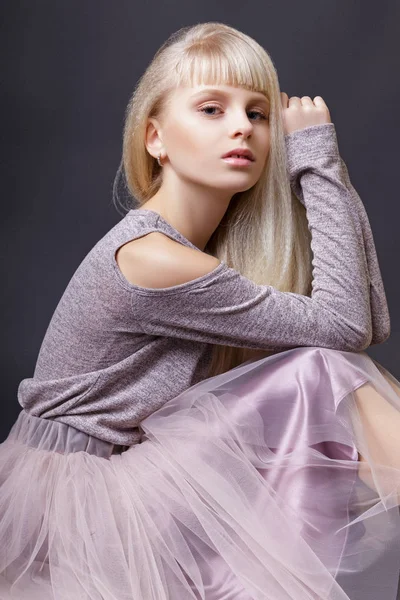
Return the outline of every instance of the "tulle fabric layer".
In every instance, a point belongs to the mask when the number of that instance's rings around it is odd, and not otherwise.
[[[0,599],[29,600],[396,600],[400,557],[399,460],[390,464],[381,458],[379,440],[363,419],[358,393],[367,384],[393,412],[393,422],[400,417],[400,384],[390,373],[365,353],[351,353],[319,348],[296,348],[256,361],[250,361],[223,374],[198,383],[169,402],[142,422],[143,440],[122,453],[112,453],[112,446],[58,423],[30,416],[23,410],[0,449]],[[373,485],[367,485],[359,476],[359,452],[367,459]],[[378,407],[376,419],[383,417]]]

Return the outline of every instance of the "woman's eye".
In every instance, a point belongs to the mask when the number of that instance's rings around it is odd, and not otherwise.
[[[266,120],[267,118],[267,116],[263,113],[259,111],[249,111],[249,112],[257,115],[261,118],[260,119]]]
[[[209,105],[202,107],[200,110],[200,112],[204,112],[205,114],[209,114],[211,113],[206,113],[207,110],[214,110],[219,108],[219,107],[211,105]]]
[[[210,116],[214,116],[210,113],[206,113],[206,111],[211,110],[219,109],[219,107],[214,105],[207,105],[199,109],[199,111]],[[253,114],[257,115],[260,119],[267,119],[267,117],[263,113],[259,111],[254,110],[252,111],[248,111],[249,114]]]

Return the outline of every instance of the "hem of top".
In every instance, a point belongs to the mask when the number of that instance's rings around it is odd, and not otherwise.
[[[305,133],[309,134],[309,132],[313,135],[312,131],[316,130],[322,133],[326,130],[327,131],[335,129],[336,130],[335,124],[332,121],[327,123],[323,123],[311,125],[293,131],[284,135],[284,138],[288,140],[293,138],[297,134],[299,135]]]
[[[117,440],[104,436],[99,438],[96,428],[86,425],[84,429],[80,428],[77,424],[72,424],[70,417],[74,419],[76,415],[63,414],[61,415],[57,415],[48,419],[60,423],[62,423],[70,427],[72,427],[83,433],[92,437],[96,438],[102,442],[107,443],[111,445],[129,447],[136,444],[136,441],[133,445],[128,439],[123,442],[121,440],[115,441]],[[132,429],[137,429],[140,433],[140,423],[137,425],[133,425]]]
[[[287,159],[288,169],[291,176],[296,175],[295,171],[303,167],[304,162],[312,161],[319,158],[329,158],[340,159],[340,152],[338,146],[336,130],[334,123],[324,123],[315,125],[300,129],[285,135],[285,144],[287,155]],[[316,142],[321,141],[322,146],[317,149],[313,148]]]

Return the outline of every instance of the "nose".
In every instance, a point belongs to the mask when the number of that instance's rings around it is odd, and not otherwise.
[[[232,115],[231,127],[232,131],[231,130],[232,137],[237,137],[238,133],[244,137],[248,137],[252,133],[254,125],[249,119],[246,111],[238,111]]]

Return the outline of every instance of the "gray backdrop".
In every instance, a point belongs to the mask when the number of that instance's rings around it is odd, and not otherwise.
[[[392,331],[389,341],[366,351],[400,379],[400,298],[399,265],[400,257],[398,180],[399,176],[400,100],[399,68],[400,2],[384,0],[378,3],[365,0],[271,0],[200,2],[145,3],[123,0],[35,0],[2,2],[1,38],[2,74],[2,184],[1,223],[1,368],[2,411],[0,441],[5,437],[21,409],[17,401],[17,388],[21,379],[32,376],[40,344],[54,310],[72,274],[91,247],[121,218],[111,202],[113,177],[120,161],[124,112],[134,85],[163,41],[180,27],[206,21],[220,21],[238,28],[255,38],[271,55],[279,75],[281,89],[289,95],[324,96],[337,131],[341,154],[349,169],[350,176],[367,209],[372,226],[391,313]]]

